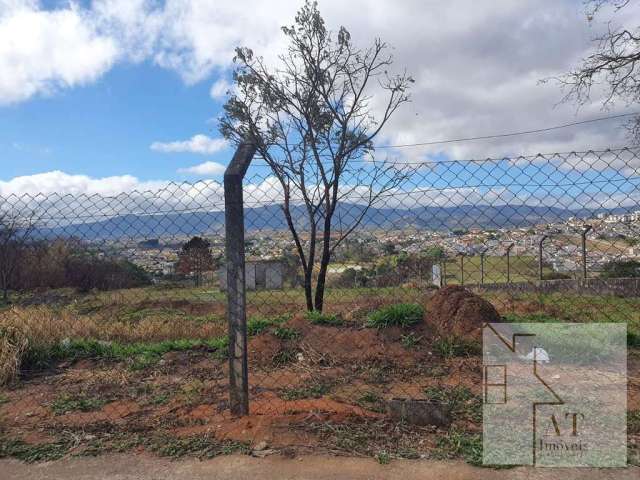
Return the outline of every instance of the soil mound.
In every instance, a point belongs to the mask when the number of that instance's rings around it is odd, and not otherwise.
[[[500,316],[492,304],[470,291],[461,286],[453,285],[444,287],[434,294],[428,305],[427,321],[433,325],[441,335],[451,335],[465,337],[478,337],[485,322],[500,322]]]

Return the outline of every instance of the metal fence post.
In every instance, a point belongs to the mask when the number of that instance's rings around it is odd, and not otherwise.
[[[480,254],[480,284],[484,286],[484,268],[485,256],[488,249],[485,248]]]
[[[586,236],[589,231],[593,229],[591,225],[585,225],[581,234],[582,259],[583,281],[587,281],[587,261],[586,240]]]
[[[542,281],[543,279],[543,243],[548,237],[547,235],[543,235],[539,241],[538,248],[539,246],[539,280]]]
[[[464,286],[464,258],[465,254],[464,253],[460,253],[460,263],[461,281],[461,285]]]
[[[229,373],[230,410],[233,415],[247,415],[249,411],[247,342],[245,275],[244,226],[242,182],[247,169],[255,153],[256,149],[254,145],[242,142],[238,147],[224,175],[225,211],[225,246],[227,277]]]

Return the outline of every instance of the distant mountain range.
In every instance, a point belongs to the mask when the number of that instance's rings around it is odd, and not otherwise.
[[[484,229],[520,227],[544,223],[551,223],[564,221],[571,217],[587,217],[599,212],[582,209],[574,210],[562,208],[519,205],[503,206],[464,205],[448,207],[423,206],[412,208],[370,208],[364,215],[360,228],[402,229],[411,227],[419,229],[438,230],[451,230],[465,228],[480,228]],[[127,214],[99,221],[71,224],[58,227],[38,229],[38,234],[43,237],[77,237],[88,240],[114,240],[122,238],[143,239],[218,233],[224,233],[224,211],[211,211],[147,215]],[[249,231],[287,229],[286,221],[280,207],[275,205],[245,209],[245,224]],[[357,204],[340,204],[335,215],[334,228],[339,228],[340,222],[345,229],[363,214],[364,207]],[[293,217],[304,228],[306,212],[303,206],[296,206],[292,208]]]

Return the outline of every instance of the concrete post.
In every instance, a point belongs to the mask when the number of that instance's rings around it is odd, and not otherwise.
[[[513,243],[508,246],[506,251],[507,267],[507,283],[511,283],[510,268],[510,254],[512,247],[513,249],[514,244]]]
[[[247,343],[245,276],[243,196],[242,182],[247,169],[256,151],[255,145],[242,143],[238,147],[224,175],[225,207],[225,228],[226,232],[225,245],[227,280],[228,319],[229,379],[230,408],[232,415],[248,415],[249,409]]]
[[[460,263],[461,281],[461,285],[464,286],[464,258],[465,254],[463,253],[461,253],[459,254],[460,258]]]
[[[543,279],[543,243],[548,237],[547,235],[543,235],[539,241],[538,245],[539,249],[538,255],[539,257],[539,280],[542,281]]]
[[[589,231],[593,229],[591,225],[585,225],[581,234],[582,259],[582,270],[583,276],[582,274],[583,281],[587,281],[587,257],[586,240],[586,236]]]
[[[484,285],[484,269],[485,257],[487,250],[488,249],[484,249],[480,254],[480,277],[481,275],[480,281],[481,285]]]

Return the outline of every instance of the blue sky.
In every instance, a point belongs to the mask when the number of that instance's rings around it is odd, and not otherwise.
[[[129,189],[149,188],[151,181],[174,181],[219,178],[233,151],[221,147],[216,121],[224,99],[225,83],[231,76],[233,50],[238,45],[250,46],[271,65],[284,47],[280,26],[291,22],[302,0],[217,2],[209,0],[85,0],[77,3],[64,0],[0,0],[0,195],[42,192],[65,192],[112,194]],[[348,27],[356,44],[363,47],[379,36],[392,45],[396,69],[406,69],[415,79],[411,100],[385,128],[378,141],[382,144],[402,144],[532,129],[630,111],[635,107],[617,103],[604,112],[599,89],[594,89],[592,102],[577,110],[575,103],[561,104],[561,88],[552,82],[541,84],[540,79],[567,72],[594,48],[591,40],[610,20],[615,25],[640,24],[640,8],[632,4],[622,15],[604,10],[595,22],[587,22],[582,2],[575,0],[496,0],[490,3],[465,0],[454,2],[407,0],[400,2],[360,0],[319,0],[320,8],[330,28]],[[403,162],[426,162],[451,159],[471,159],[616,147],[629,143],[620,120],[593,124],[536,135],[405,149],[379,150],[375,158]],[[476,180],[463,163],[457,167],[457,183],[471,183]],[[425,182],[439,188],[449,183],[435,175],[425,176]],[[628,175],[618,163],[608,178]],[[221,85],[216,95],[211,95],[215,85]],[[640,167],[636,157],[631,169]],[[380,109],[374,96],[373,110]],[[516,166],[524,176],[530,172]]]
[[[193,175],[176,173],[179,168],[186,168],[209,160],[226,164],[230,154],[229,148],[218,153],[205,155],[190,153],[164,153],[150,150],[152,142],[185,139],[199,133],[218,138],[216,119],[221,109],[221,101],[212,99],[209,93],[211,82],[203,81],[193,85],[186,85],[176,73],[144,62],[140,64],[118,65],[93,84],[60,92],[54,95],[0,108],[0,154],[3,158],[2,180],[21,175],[29,175],[55,169],[74,174],[88,174],[98,177],[132,174],[141,180],[174,179],[194,179]]]

